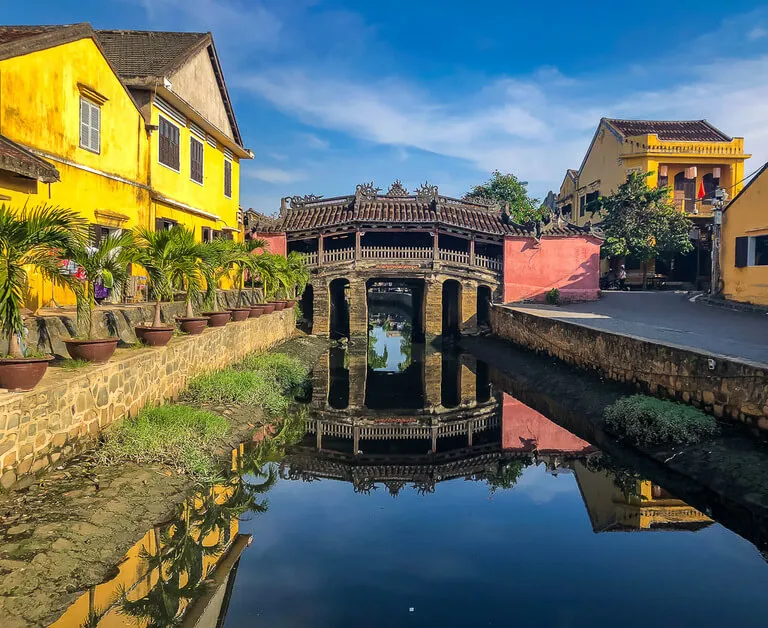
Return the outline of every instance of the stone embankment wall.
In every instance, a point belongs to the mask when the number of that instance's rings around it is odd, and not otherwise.
[[[159,404],[177,397],[192,377],[233,364],[251,353],[264,350],[290,337],[295,329],[294,310],[286,310],[218,328],[208,328],[199,336],[175,337],[166,348],[119,349],[108,364],[92,365],[69,372],[53,365],[35,390],[22,393],[0,392],[0,484],[5,488],[12,487],[20,477],[39,471],[55,463],[62,457],[76,453],[90,444],[106,426],[127,416],[134,416],[147,404]]]
[[[493,305],[491,312],[491,327],[494,335],[526,348],[547,354],[584,369],[596,371],[603,377],[636,386],[646,393],[693,404],[721,418],[731,418],[768,431],[768,369],[748,362],[658,343],[628,335],[617,334]]]

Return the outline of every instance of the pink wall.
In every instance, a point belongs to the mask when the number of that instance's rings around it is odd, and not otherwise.
[[[518,237],[506,237],[504,244],[504,302],[527,300],[543,301],[548,291],[553,288],[558,288],[562,301],[577,301],[594,300],[598,298],[600,249],[601,240],[591,236],[559,237],[545,237],[539,242],[532,238]]]
[[[542,453],[557,452],[577,454],[582,453],[589,453],[597,449],[548,419],[544,416],[508,394],[503,393],[502,420],[502,448],[506,450],[529,451],[537,450]]]
[[[259,232],[253,234],[252,238],[267,240],[267,246],[266,250],[274,254],[287,255],[287,242],[285,233],[257,233]]]

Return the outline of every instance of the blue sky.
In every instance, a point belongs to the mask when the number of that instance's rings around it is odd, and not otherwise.
[[[96,28],[213,31],[245,142],[257,157],[242,167],[242,205],[270,213],[278,208],[281,196],[312,193],[330,196],[354,192],[355,184],[373,179],[384,190],[397,177],[410,189],[427,179],[447,195],[460,195],[497,169],[516,173],[537,197],[558,189],[566,168],[578,167],[600,117],[707,119],[730,135],[746,137],[749,172],[768,159],[768,8],[756,1],[741,0],[726,14],[730,4],[708,0],[609,5],[596,1],[529,3],[503,1],[395,0],[131,0],[63,2],[52,0],[18,3],[1,0],[3,23],[17,24],[91,22]]]

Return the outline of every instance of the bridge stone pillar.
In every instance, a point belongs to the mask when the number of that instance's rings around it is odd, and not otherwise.
[[[330,329],[330,298],[328,282],[321,278],[317,278],[312,281],[313,291],[313,325],[312,330],[314,334],[328,336]]]
[[[424,325],[426,334],[436,336],[442,334],[442,282],[436,280],[424,282],[426,291],[425,298]]]
[[[460,328],[462,331],[477,328],[477,285],[473,282],[462,282],[461,306],[460,310],[461,316]]]
[[[366,381],[367,375],[367,343],[359,340],[350,343],[349,350],[349,408],[363,408],[365,404]]]
[[[439,353],[430,353],[425,356],[424,363],[425,403],[426,407],[438,407],[441,403],[442,369],[442,355]]]
[[[368,331],[368,317],[367,296],[366,283],[365,279],[359,278],[349,278],[349,293],[350,301],[349,305],[350,311],[350,335],[358,335],[362,334],[367,335]]]
[[[472,367],[471,360],[466,356],[462,356],[461,363],[461,371],[460,375],[461,381],[461,404],[463,405],[474,404],[476,400],[476,386],[477,378],[471,367]]]
[[[312,400],[311,404],[314,408],[325,409],[327,405],[329,382],[329,353],[325,352],[320,358],[314,367],[312,373]]]

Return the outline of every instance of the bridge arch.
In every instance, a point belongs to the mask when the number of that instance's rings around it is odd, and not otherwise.
[[[314,318],[314,289],[313,284],[309,283],[302,294],[299,304],[307,333],[312,333],[313,322]]]
[[[442,285],[442,335],[445,337],[456,336],[460,333],[461,319],[462,285],[458,280],[452,279],[446,279]]]
[[[330,325],[330,334],[331,338],[339,338],[349,336],[350,330],[350,281],[346,278],[336,278],[329,283]]]
[[[481,284],[477,286],[477,326],[490,326],[490,307],[492,295],[492,291],[490,287],[486,285]]]

